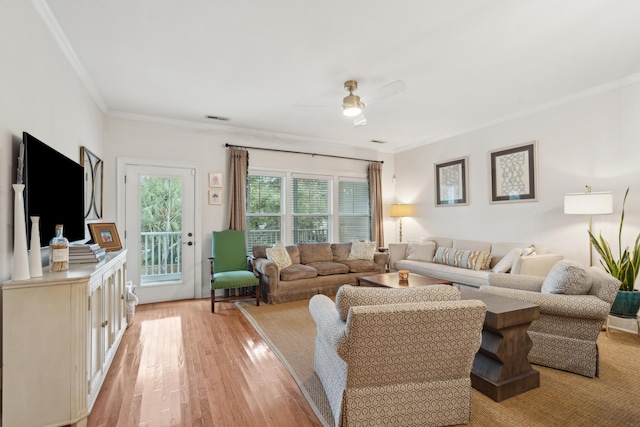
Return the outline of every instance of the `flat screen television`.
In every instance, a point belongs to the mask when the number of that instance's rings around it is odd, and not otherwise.
[[[27,228],[27,236],[31,235],[31,225],[30,216],[40,216],[40,241],[41,247],[48,246],[51,239],[55,234],[55,224],[64,224],[63,234],[71,242],[85,239],[84,200],[84,169],[81,165],[55,150],[26,132],[23,132],[24,156],[23,176],[25,187],[24,193]]]

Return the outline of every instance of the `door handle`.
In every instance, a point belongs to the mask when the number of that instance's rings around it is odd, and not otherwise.
[[[190,246],[192,246],[194,243],[191,241],[187,241],[189,242],[184,242],[182,243]]]

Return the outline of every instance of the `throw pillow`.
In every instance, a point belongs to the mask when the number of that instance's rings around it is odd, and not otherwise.
[[[267,259],[277,264],[280,269],[283,269],[293,264],[292,263],[291,259],[283,243],[279,241],[271,248],[266,248],[266,253]]]
[[[521,256],[525,256],[534,255],[536,254],[535,249],[535,248],[533,245],[529,247],[524,249],[522,252]]]
[[[373,261],[376,248],[376,242],[362,242],[358,239],[354,239],[352,243],[351,250],[347,260],[353,260],[362,259],[366,260]]]
[[[592,287],[592,277],[581,264],[576,261],[570,260],[560,260],[553,265],[542,285],[541,293],[546,294],[586,295]]]
[[[420,241],[418,242],[409,242],[407,248],[407,252],[406,259],[418,261],[433,262],[434,255],[436,246],[435,242],[431,241]]]
[[[493,267],[492,272],[497,273],[504,273],[508,272],[511,268],[515,260],[522,255],[522,249],[518,248],[513,248]]]
[[[493,254],[487,252],[466,250],[441,247],[437,249],[433,262],[452,266],[476,270],[488,269]]]

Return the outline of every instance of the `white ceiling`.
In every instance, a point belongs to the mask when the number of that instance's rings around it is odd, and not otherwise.
[[[32,0],[61,42],[104,113],[124,117],[147,117],[159,120],[212,123],[205,115],[230,117],[230,121],[213,124],[303,136],[385,151],[398,151],[462,133],[625,84],[640,81],[640,0],[538,0],[534,1],[466,0],[381,1],[368,0],[181,0]],[[358,79],[361,97],[398,78],[406,82],[407,91],[366,107],[367,126],[355,128],[341,113],[344,80]],[[294,104],[334,105],[326,108],[295,108]],[[382,145],[371,143],[372,138],[388,142]]]

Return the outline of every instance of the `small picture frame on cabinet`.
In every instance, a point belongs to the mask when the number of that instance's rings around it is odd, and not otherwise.
[[[100,247],[104,248],[108,251],[114,251],[121,250],[122,247],[115,223],[90,223],[88,225],[92,237],[95,243],[97,243]]]

